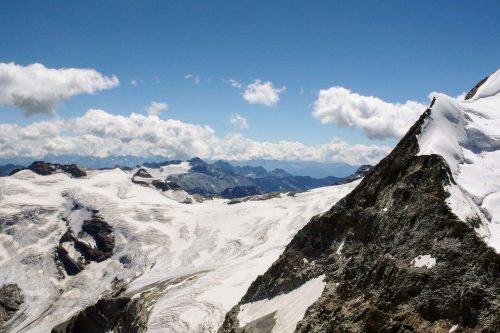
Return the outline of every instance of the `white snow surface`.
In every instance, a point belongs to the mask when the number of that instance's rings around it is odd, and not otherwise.
[[[471,218],[479,218],[481,225],[476,230],[486,243],[500,253],[500,70],[492,74],[470,100],[458,100],[439,93],[430,115],[425,121],[419,139],[420,155],[439,154],[445,159],[450,168],[456,183],[446,187],[450,195],[447,202],[455,214],[465,222]]]
[[[145,170],[155,178],[165,179],[167,177],[171,175],[183,174],[188,173],[191,168],[189,161],[184,161],[178,164],[172,164],[160,167],[161,168],[151,168],[143,167]]]
[[[88,178],[73,179],[64,174],[41,176],[25,170],[8,177],[0,178],[0,284],[17,283],[26,298],[23,307],[11,321],[9,332],[50,332],[52,328],[98,300],[111,290],[112,280],[119,279],[127,284],[127,294],[137,298],[146,289],[172,279],[181,278],[179,282],[163,290],[157,302],[152,305],[148,325],[148,332],[215,332],[222,322],[226,312],[238,302],[256,277],[264,273],[279,256],[291,239],[314,215],[324,212],[353,189],[359,182],[321,188],[290,196],[285,195],[265,201],[249,201],[229,206],[224,199],[207,200],[202,203],[183,204],[163,195],[157,189],[132,183],[132,174],[118,169],[89,172]],[[98,209],[99,213],[114,229],[115,245],[113,256],[102,262],[89,264],[78,275],[59,278],[53,255],[62,235],[69,227],[78,232],[87,213],[86,209]],[[129,265],[123,265],[119,259],[128,255]],[[82,207],[80,211],[70,211],[75,203]]]
[[[272,329],[272,333],[293,333],[298,322],[303,318],[306,311],[321,295],[326,284],[324,281],[324,274],[305,283],[298,288],[288,293],[279,295],[273,298],[245,304],[241,305],[238,315],[238,320],[241,328],[249,323],[264,316],[274,313],[275,324]]]
[[[430,268],[434,267],[436,263],[436,259],[434,258],[430,255],[421,255],[413,259],[412,263],[414,266],[415,267],[423,267]]]

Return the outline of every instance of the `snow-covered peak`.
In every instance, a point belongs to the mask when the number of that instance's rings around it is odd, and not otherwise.
[[[500,79],[500,70],[488,77],[477,89],[474,95],[467,100],[460,100],[438,93],[430,114],[423,125],[418,139],[420,151],[419,155],[437,154],[443,156],[450,168],[456,183],[448,186],[447,190],[451,194],[448,203],[456,215],[465,221],[471,218],[478,218],[483,223],[477,230],[487,243],[500,253]]]
[[[471,101],[475,101],[479,99],[496,95],[500,92],[500,69],[499,69],[488,77],[482,84],[481,83],[472,97],[467,100]]]

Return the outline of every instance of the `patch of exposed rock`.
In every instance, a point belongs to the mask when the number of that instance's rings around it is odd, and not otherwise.
[[[70,228],[63,234],[56,249],[56,263],[70,276],[75,275],[82,271],[90,262],[102,262],[112,256],[115,243],[113,229],[99,214],[98,210],[93,210],[90,218],[83,221],[80,232],[76,235]],[[77,205],[73,209],[79,209]]]
[[[22,168],[14,170],[9,174],[12,175],[20,171],[25,170],[30,170],[35,173],[44,176],[51,175],[57,173],[64,173],[70,176],[75,178],[79,178],[86,177],[87,173],[75,164],[71,164],[65,165],[49,163],[41,161],[36,161],[26,168]]]
[[[272,193],[250,196],[240,198],[236,198],[232,199],[227,202],[228,205],[236,204],[248,201],[262,201],[280,197],[282,193],[280,192],[272,192]],[[295,196],[293,195],[297,192],[289,192],[289,196]]]
[[[3,324],[13,317],[16,312],[20,309],[24,301],[24,297],[20,288],[15,284],[8,284],[0,287],[0,329]]]
[[[151,186],[163,192],[170,190],[178,191],[176,190],[183,190],[175,181],[167,180],[156,179],[143,168],[141,168],[133,175],[132,180],[133,183],[145,186]]]
[[[361,165],[354,174],[348,176],[334,183],[334,185],[346,184],[357,180],[361,178],[366,176],[373,168],[373,166],[371,165]]]

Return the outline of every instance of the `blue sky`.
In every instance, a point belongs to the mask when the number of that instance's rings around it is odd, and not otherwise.
[[[500,56],[500,1],[481,1],[480,6],[463,1],[281,1],[2,1],[0,13],[0,62],[27,65],[38,62],[49,68],[91,68],[106,76],[116,75],[120,81],[119,86],[92,94],[81,94],[62,100],[56,111],[58,120],[82,116],[91,108],[101,109],[110,114],[128,116],[131,112],[142,113],[152,101],[165,102],[169,106],[159,114],[161,119],[174,119],[191,124],[209,125],[220,138],[230,133],[240,133],[250,140],[276,142],[286,139],[315,147],[336,138],[351,144],[394,146],[399,135],[369,135],[356,124],[340,126],[342,121],[336,120],[322,125],[321,118],[312,116],[319,91],[335,86],[344,87],[362,96],[375,96],[388,103],[402,103],[411,100],[427,104],[430,91],[438,91],[455,96],[467,90],[482,77],[498,69]],[[275,88],[287,87],[279,95],[279,101],[273,106],[247,103],[242,96],[247,86],[257,79],[271,82]],[[27,117],[15,106],[4,104],[0,108],[0,122],[23,126],[43,120],[53,120],[55,115],[39,114]],[[247,119],[249,127],[243,130],[230,124],[230,116],[236,114]],[[243,84],[239,91],[221,80],[234,79]],[[183,78],[189,74],[200,77],[199,83]]]

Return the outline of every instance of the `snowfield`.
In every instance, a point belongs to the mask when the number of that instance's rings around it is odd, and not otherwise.
[[[321,295],[326,284],[324,281],[325,275],[312,279],[296,289],[288,293],[279,295],[271,299],[266,299],[252,303],[242,304],[237,317],[241,328],[250,323],[267,315],[273,315],[276,324],[272,328],[272,333],[293,333],[298,322],[303,318],[306,311]]]
[[[222,322],[226,312],[238,302],[256,277],[265,272],[278,257],[294,235],[315,215],[325,211],[354,188],[360,181],[343,185],[320,188],[291,196],[283,194],[276,198],[263,201],[248,201],[231,205],[222,199],[207,200],[201,203],[182,204],[153,188],[132,183],[132,174],[118,169],[89,172],[87,178],[75,179],[61,173],[48,176],[41,176],[26,170],[0,180],[0,285],[15,283],[22,289],[25,299],[22,309],[9,322],[9,332],[50,332],[53,327],[66,320],[109,293],[117,283],[124,283],[126,295],[137,297],[154,287],[174,280],[157,295],[151,305],[148,326],[148,332],[215,332]],[[98,210],[103,219],[113,227],[115,246],[111,257],[101,262],[92,262],[76,275],[61,274],[54,261],[55,248],[68,228],[76,234],[93,210]],[[172,172],[187,172],[187,166],[176,168],[166,168],[153,176],[161,177]],[[65,247],[70,256],[79,256],[66,242]],[[321,290],[322,279],[315,282],[314,290]],[[92,245],[93,238],[81,240]]]
[[[464,221],[473,218],[478,218],[481,224],[476,230],[483,238],[487,244],[500,253],[500,70],[490,76],[479,88],[474,96],[468,100],[458,100],[442,94],[438,94],[430,115],[424,124],[422,132],[419,138],[420,155],[439,154],[446,160],[452,172],[456,183],[446,187],[449,194],[448,203],[455,214]]]

